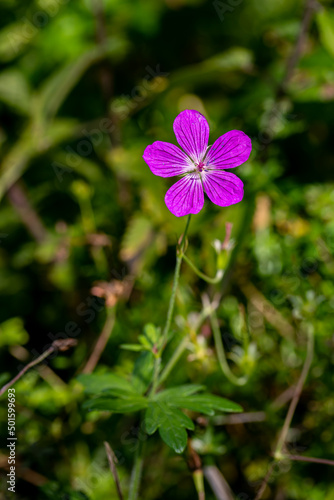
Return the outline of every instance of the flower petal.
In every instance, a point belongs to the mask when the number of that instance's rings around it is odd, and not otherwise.
[[[190,214],[196,214],[203,208],[204,202],[204,194],[201,180],[198,174],[192,173],[194,174],[189,174],[183,177],[172,186],[166,193],[165,200],[167,207],[174,215],[178,217]]]
[[[205,159],[205,163],[209,168],[213,167],[222,169],[226,169],[236,167],[248,160],[252,147],[251,140],[246,134],[241,131],[236,130],[232,130],[217,139],[208,151]]]
[[[163,177],[169,177],[182,174],[194,169],[194,165],[186,154],[178,147],[170,143],[160,141],[156,141],[151,145],[147,146],[144,152],[143,157],[151,170],[154,174]]]
[[[191,110],[185,110],[178,115],[174,121],[173,129],[179,144],[188,155],[198,164],[203,158],[208,145],[209,133],[209,126],[205,117],[197,111]]]
[[[225,207],[240,202],[242,199],[244,194],[243,187],[243,182],[235,175],[231,173],[217,170],[211,170],[202,174],[204,189],[210,200],[217,205]]]

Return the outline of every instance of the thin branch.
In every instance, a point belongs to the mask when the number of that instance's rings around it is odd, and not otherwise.
[[[251,283],[240,283],[239,285],[242,292],[245,296],[251,303],[264,317],[283,337],[289,338],[293,337],[294,333],[294,329],[286,319],[275,308],[255,286]]]
[[[236,414],[223,416],[219,416],[213,417],[213,421],[214,425],[235,425],[253,422],[261,422],[266,420],[266,413],[261,411],[262,412],[253,412]]]
[[[275,458],[280,458],[280,455],[284,446],[291,423],[295,410],[300,398],[303,387],[311,365],[313,357],[314,345],[314,339],[313,335],[309,331],[308,336],[307,353],[306,357],[300,377],[296,385],[293,397],[290,404],[284,423],[279,439],[276,446],[275,453]]]
[[[309,28],[314,14],[322,6],[315,0],[308,0],[306,3],[298,37],[293,51],[290,57],[287,62],[286,71],[285,76],[282,82],[279,90],[284,92],[289,82],[293,75],[296,66],[300,58],[306,39]]]
[[[115,322],[115,313],[114,308],[110,308],[107,314],[107,318],[101,333],[89,358],[87,362],[82,371],[82,373],[92,373],[96,366],[106,346],[113,329]]]
[[[317,463],[327,465],[334,466],[334,460],[325,459],[312,457],[307,457],[296,455],[285,454],[284,453],[283,458],[292,460],[296,461],[300,461],[313,463]]]
[[[204,471],[204,475],[206,479],[210,485],[215,495],[217,500],[235,500],[231,489],[221,472],[216,466],[205,466],[203,470]]]
[[[38,243],[44,241],[47,235],[47,232],[40,218],[37,213],[32,206],[23,187],[22,183],[18,181],[9,188],[7,194],[9,201],[20,217],[24,225],[25,225],[29,232]]]
[[[308,332],[307,352],[302,371],[295,387],[295,390],[279,437],[274,453],[274,459],[269,468],[266,476],[263,481],[255,499],[258,500],[262,497],[276,461],[281,460],[285,455],[281,452],[284,448],[287,436],[295,410],[300,398],[301,393],[313,359],[314,345],[314,337],[312,333]]]
[[[255,500],[260,500],[265,490],[274,468],[275,461],[273,461],[270,465],[268,469],[267,473],[255,498]]]
[[[52,353],[58,350],[62,351],[66,351],[67,349],[76,345],[77,341],[74,339],[68,338],[70,339],[63,339],[55,340],[49,348],[45,351],[37,358],[29,363],[9,382],[2,387],[0,391],[0,396],[10,387],[16,383],[29,369],[36,365],[40,363]]]
[[[104,443],[109,464],[109,466],[115,482],[118,495],[119,499],[122,500],[124,499],[121,489],[120,482],[117,471],[115,463],[117,463],[117,459],[115,455],[108,442],[105,441]]]
[[[293,385],[292,386],[288,388],[275,399],[270,405],[272,409],[277,410],[284,406],[287,402],[291,400],[294,394],[296,387],[297,386]]]

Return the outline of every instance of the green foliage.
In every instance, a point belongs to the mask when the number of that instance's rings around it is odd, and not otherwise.
[[[78,345],[65,352],[56,352],[16,382],[17,463],[17,498],[102,500],[118,497],[103,444],[106,440],[115,452],[123,496],[127,497],[134,458],[141,442],[144,456],[140,500],[194,500],[197,491],[191,481],[191,449],[198,454],[204,467],[214,465],[223,472],[235,498],[255,498],[258,482],[264,477],[288,408],[286,392],[299,378],[305,357],[306,332],[314,332],[316,353],[288,434],[287,449],[297,455],[332,459],[334,452],[333,344],[334,250],[333,165],[334,93],[333,77],[334,17],[332,3],[324,0],[312,14],[309,27],[299,44],[300,52],[288,81],[284,81],[300,30],[306,2],[179,0],[25,1],[3,0],[0,9],[0,295],[1,387],[58,339],[76,338]],[[153,175],[141,157],[146,146],[157,140],[176,143],[172,125],[176,115],[185,108],[199,110],[209,119],[211,143],[228,130],[239,129],[251,136],[253,149],[250,160],[233,171],[244,181],[245,196],[243,202],[225,209],[206,202],[203,210],[191,219],[187,245],[188,258],[208,276],[215,276],[218,259],[211,242],[224,240],[226,221],[233,224],[229,250],[218,257],[225,274],[221,283],[207,286],[183,261],[172,323],[160,367],[157,362],[171,292],[177,243],[186,222],[169,214],[164,202],[165,193],[174,180]],[[282,460],[267,485],[266,497],[305,500],[332,500],[333,480],[331,466]],[[234,385],[221,370],[207,312],[214,302],[227,364],[235,378],[249,377],[245,386]],[[93,351],[97,352],[110,307],[114,307],[115,324],[93,372],[81,374]],[[0,408],[0,431],[6,443],[7,429],[6,394]],[[153,391],[155,368],[169,372]],[[205,481],[206,499],[215,500],[209,482]],[[241,411],[254,421],[237,423]],[[5,464],[9,451],[3,443],[0,454]],[[0,496],[8,497],[5,480],[0,487]],[[109,298],[108,310],[101,296]]]

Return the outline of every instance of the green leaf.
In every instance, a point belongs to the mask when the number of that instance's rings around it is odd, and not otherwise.
[[[146,408],[148,404],[147,398],[140,396],[134,395],[119,399],[114,399],[103,397],[87,401],[83,404],[83,408],[90,410],[95,410],[110,411],[116,413],[130,413],[134,412],[139,411]]]
[[[205,386],[196,384],[187,384],[177,387],[169,388],[160,392],[155,395],[153,399],[157,401],[165,401],[168,403],[170,399],[172,399],[175,397],[180,397],[185,398],[191,395],[201,391],[205,389]]]
[[[107,390],[111,392],[113,391],[117,391],[121,393],[132,394],[130,393],[136,394],[135,390],[131,384],[124,378],[120,376],[110,373],[106,373],[104,374],[82,374],[77,377],[77,380],[84,386],[85,394],[99,394],[102,392]]]
[[[152,238],[152,224],[149,218],[147,218],[142,215],[134,215],[130,221],[127,227],[122,241],[121,248],[121,258],[126,261],[131,260],[140,255],[143,250],[149,245]]]
[[[145,351],[149,349],[149,348],[144,346],[140,344],[121,344],[120,347],[121,348],[125,350],[134,351],[138,352],[141,351]]]
[[[18,317],[13,317],[15,318],[11,318],[0,324],[0,347],[7,345],[23,345],[27,343],[29,339],[29,335],[24,328],[24,323],[22,319]]]
[[[155,327],[155,325],[151,323],[149,323],[144,326],[144,334],[146,338],[150,341],[151,345],[155,345],[157,342],[159,338],[160,329]]]
[[[63,102],[90,66],[107,57],[118,56],[119,52],[126,50],[126,43],[120,38],[115,37],[108,39],[108,43],[102,46],[95,47],[87,51],[73,61],[67,64],[59,70],[53,73],[49,79],[44,84],[39,94],[39,112],[49,118],[54,116]]]
[[[187,445],[187,434],[186,430],[182,427],[176,427],[170,422],[166,421],[159,429],[159,433],[163,441],[177,453],[182,453]]]
[[[194,431],[194,424],[190,418],[177,408],[169,407],[166,403],[162,402],[153,402],[152,400],[149,404],[147,409],[145,413],[145,426],[148,434],[153,434],[160,426],[164,426],[167,422],[172,423],[176,427],[183,427]]]
[[[170,76],[169,81],[171,85],[178,85],[183,84],[195,79],[198,81],[204,80],[210,78],[215,74],[224,73],[232,71],[245,71],[252,67],[253,63],[253,53],[249,50],[242,47],[232,47],[225,51],[205,60],[201,63],[185,67],[176,71]]]
[[[139,394],[143,394],[147,389],[151,382],[153,374],[154,366],[154,355],[150,352],[143,352],[136,361],[133,372],[132,381],[133,386]]]
[[[242,411],[241,406],[233,402],[221,397],[209,394],[202,394],[198,395],[194,395],[187,397],[183,397],[179,395],[174,396],[169,398],[168,403],[170,405],[195,411],[209,415],[214,415],[215,411],[226,412],[238,412]]]
[[[24,114],[29,114],[31,105],[30,89],[29,88],[28,83],[23,73],[15,69],[10,69],[6,71],[3,71],[0,77],[0,100],[17,111]]]
[[[322,44],[327,51],[334,57],[334,9],[322,9],[317,13],[316,18],[320,34],[320,37]]]

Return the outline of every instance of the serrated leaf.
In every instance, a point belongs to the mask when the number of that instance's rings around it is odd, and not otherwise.
[[[174,396],[169,398],[168,403],[170,405],[195,411],[209,415],[214,415],[215,411],[226,412],[238,412],[242,411],[241,406],[233,402],[221,397],[209,394],[200,394],[198,395],[194,395],[187,397],[178,396]]]
[[[131,394],[137,394],[129,381],[122,377],[111,373],[106,373],[104,374],[82,374],[77,377],[77,380],[84,386],[84,390],[86,394],[99,394],[105,390],[111,391],[115,390],[122,393]]]
[[[182,453],[187,445],[187,434],[186,430],[182,427],[177,427],[173,426],[170,422],[166,421],[163,425],[159,427],[159,433],[163,441],[177,453]]]
[[[205,386],[197,384],[187,384],[180,386],[166,389],[156,394],[153,399],[158,401],[162,401],[169,402],[169,399],[173,399],[175,397],[180,397],[185,398],[191,395],[204,390]]]
[[[137,396],[133,395],[133,396],[120,399],[115,399],[104,397],[99,398],[87,401],[83,404],[83,408],[90,410],[95,410],[110,411],[116,413],[130,413],[134,412],[139,411],[146,408],[148,404],[148,399],[141,396]]]
[[[164,425],[167,421],[176,427],[183,427],[194,431],[194,424],[190,418],[177,408],[169,407],[166,403],[162,402],[155,402],[151,401],[145,413],[145,426],[148,434],[153,434],[159,427]]]
[[[133,372],[132,379],[132,384],[135,389],[139,394],[143,394],[147,389],[151,382],[153,374],[154,366],[154,362],[155,358],[151,352],[146,351],[141,354],[136,361]]]

